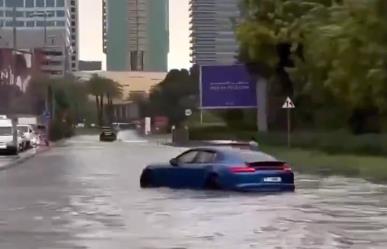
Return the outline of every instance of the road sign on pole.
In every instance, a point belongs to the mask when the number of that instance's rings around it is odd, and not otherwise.
[[[287,97],[282,107],[284,109],[295,109],[295,106],[293,102],[290,97]]]
[[[186,109],[185,112],[185,116],[189,117],[190,116],[193,114],[191,109]]]
[[[288,147],[291,147],[291,110],[296,108],[293,102],[290,97],[287,97],[283,105],[282,104],[282,108],[287,110],[287,139]]]

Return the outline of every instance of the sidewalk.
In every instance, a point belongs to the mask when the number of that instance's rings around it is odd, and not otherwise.
[[[0,171],[4,170],[22,163],[27,160],[37,155],[50,149],[52,146],[49,147],[44,146],[40,147],[34,148],[24,152],[20,153],[16,156],[0,155]]]

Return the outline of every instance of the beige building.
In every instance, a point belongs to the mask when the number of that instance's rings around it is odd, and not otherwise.
[[[161,72],[141,72],[129,71],[125,72],[105,71],[93,71],[91,72],[76,72],[75,75],[83,80],[87,80],[94,74],[98,74],[99,76],[111,79],[117,82],[122,86],[123,90],[123,96],[122,100],[128,100],[130,94],[136,93],[141,94],[149,94],[150,90],[155,86],[161,82],[166,77],[167,73]]]
[[[99,76],[111,79],[119,83],[122,87],[123,91],[123,95],[122,99],[118,99],[114,100],[115,109],[114,110],[114,117],[115,121],[120,122],[125,122],[133,120],[139,118],[139,113],[138,106],[134,103],[133,98],[138,96],[142,96],[147,97],[151,90],[164,79],[167,73],[159,72],[136,72],[132,71],[126,72],[101,71],[99,72],[78,72],[74,74],[83,80],[88,80],[94,74],[98,74]]]

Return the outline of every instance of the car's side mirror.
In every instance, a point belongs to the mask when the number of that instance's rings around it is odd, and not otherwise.
[[[174,158],[170,160],[170,164],[173,166],[178,166],[178,160],[175,158]]]

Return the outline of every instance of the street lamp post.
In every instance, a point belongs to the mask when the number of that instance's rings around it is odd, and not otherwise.
[[[47,122],[47,137],[50,138],[51,128],[53,118],[54,106],[55,106],[54,102],[54,98],[52,86],[49,84],[47,88],[47,94],[45,106],[45,114],[43,115],[49,115]],[[47,17],[51,16],[52,15],[45,11],[41,11],[30,14],[29,17],[43,17],[44,38],[44,42],[43,47],[47,47],[47,38],[48,40],[47,33]]]

